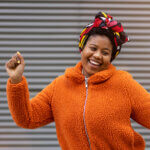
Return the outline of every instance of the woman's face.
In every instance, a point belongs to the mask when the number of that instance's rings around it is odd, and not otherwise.
[[[83,74],[88,77],[100,71],[107,69],[110,63],[112,51],[113,47],[110,40],[107,36],[103,35],[91,35],[88,40],[84,48],[81,53],[81,61],[83,68]]]

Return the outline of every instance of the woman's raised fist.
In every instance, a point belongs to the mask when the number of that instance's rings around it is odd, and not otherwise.
[[[15,83],[13,84],[21,82],[22,78],[22,77],[24,70],[25,65],[23,56],[18,52],[13,56],[12,57],[5,65],[7,72],[10,77],[11,81],[11,83]]]

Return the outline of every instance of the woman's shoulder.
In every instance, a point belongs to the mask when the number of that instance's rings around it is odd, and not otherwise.
[[[55,84],[57,84],[62,83],[65,79],[65,75],[63,74],[58,76],[51,82],[55,82]]]
[[[131,73],[127,72],[129,71],[121,70],[116,70],[116,74],[118,75],[127,76],[132,76]]]
[[[114,72],[114,77],[120,79],[120,80],[124,80],[133,79],[133,78],[132,74],[127,71],[121,70],[116,70],[115,74]]]
[[[119,87],[127,87],[131,85],[129,84],[132,84],[135,80],[132,76],[132,74],[127,71],[121,70],[116,70],[114,74],[111,79],[111,82],[118,86]]]

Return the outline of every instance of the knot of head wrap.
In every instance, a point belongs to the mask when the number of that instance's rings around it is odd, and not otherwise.
[[[79,47],[80,53],[83,49],[85,44],[85,42],[88,37],[88,33],[94,28],[96,28],[107,29],[105,30],[109,29],[113,32],[114,36],[114,41],[113,41],[115,44],[116,48],[115,52],[115,56],[117,56],[119,53],[121,49],[122,44],[123,44],[128,41],[129,41],[129,39],[127,35],[125,33],[123,27],[120,23],[115,20],[113,20],[113,17],[108,14],[107,14],[103,12],[99,12],[95,17],[95,18],[94,22],[86,26],[82,31],[80,35]]]

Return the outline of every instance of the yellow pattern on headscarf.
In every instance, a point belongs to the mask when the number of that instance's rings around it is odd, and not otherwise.
[[[85,40],[87,39],[87,36],[85,34],[82,38],[80,44],[79,42],[79,46],[82,50]]]
[[[85,36],[84,34],[79,44],[79,47],[82,47],[84,38],[85,38]]]
[[[117,32],[114,33],[120,37],[120,34]]]
[[[107,18],[107,14],[103,12],[101,13],[103,14],[105,18]]]
[[[81,37],[82,33],[88,28],[84,28],[80,34]]]
[[[115,58],[119,53],[119,51],[117,51],[115,55]]]

